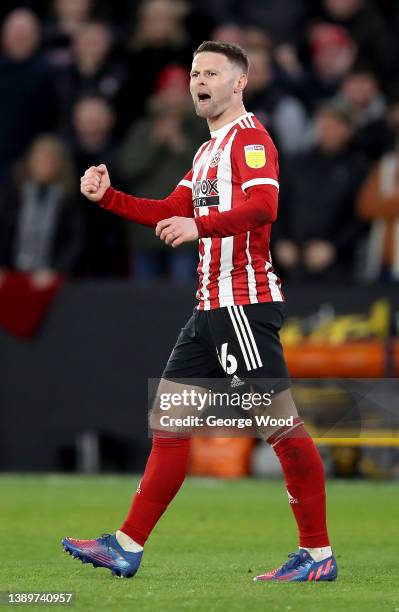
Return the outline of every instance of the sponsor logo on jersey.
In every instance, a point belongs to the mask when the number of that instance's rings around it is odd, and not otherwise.
[[[194,208],[205,206],[215,206],[219,205],[219,194],[217,186],[217,178],[213,179],[205,179],[200,181],[196,181],[193,185],[193,204]]]
[[[265,149],[263,145],[259,145],[250,145],[244,146],[245,158],[247,165],[251,168],[257,169],[265,166],[266,162],[266,156]]]

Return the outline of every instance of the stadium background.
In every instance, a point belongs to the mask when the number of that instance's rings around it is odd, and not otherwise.
[[[170,192],[189,166],[195,150],[207,136],[206,124],[194,115],[187,87],[192,51],[202,40],[210,38],[239,42],[247,49],[252,66],[245,103],[267,126],[279,147],[281,178],[280,217],[273,230],[272,254],[288,299],[288,320],[282,334],[292,376],[305,378],[344,377],[396,377],[399,371],[397,328],[399,261],[399,158],[395,151],[399,126],[398,8],[396,2],[345,0],[262,2],[159,0],[100,2],[93,0],[36,0],[1,3],[0,118],[0,283],[1,437],[0,468],[4,470],[141,470],[149,445],[146,426],[147,378],[159,376],[181,323],[189,316],[195,296],[195,244],[173,251],[161,245],[149,229],[132,225],[86,202],[78,192],[79,177],[89,165],[107,162],[114,186],[138,195],[160,198]],[[343,448],[334,450],[333,474],[397,477],[396,431],[382,431],[377,450]],[[248,449],[243,448],[233,476],[258,471],[248,463]],[[216,465],[201,468],[204,473],[217,473]],[[222,462],[222,448],[215,464]]]

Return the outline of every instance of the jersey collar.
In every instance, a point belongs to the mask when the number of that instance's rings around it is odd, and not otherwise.
[[[250,112],[246,112],[246,113],[235,119],[235,120],[228,124],[222,127],[217,130],[213,131],[210,132],[211,138],[216,138],[221,137],[227,134],[231,128],[241,120],[246,117],[251,116],[254,114]]]

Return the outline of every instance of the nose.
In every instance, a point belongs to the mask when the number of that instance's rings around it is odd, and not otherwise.
[[[205,85],[205,77],[203,75],[199,75],[197,83],[200,87],[201,86]]]

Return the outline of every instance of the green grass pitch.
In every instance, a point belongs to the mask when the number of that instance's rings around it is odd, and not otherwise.
[[[259,480],[222,481],[189,479],[149,540],[139,573],[133,579],[123,580],[112,577],[109,571],[82,564],[62,551],[60,540],[66,535],[90,539],[118,527],[128,508],[138,478],[123,477],[23,476],[0,476],[0,540],[1,546],[0,591],[74,591],[77,597],[73,606],[62,606],[72,610],[149,611],[270,611],[399,611],[399,485],[394,483],[330,482],[328,486],[330,532],[339,564],[339,579],[334,583],[266,584],[253,582],[254,575],[281,563],[289,552],[296,549],[296,532],[283,483]],[[39,606],[48,609],[61,606]],[[3,610],[16,606],[1,606]]]

